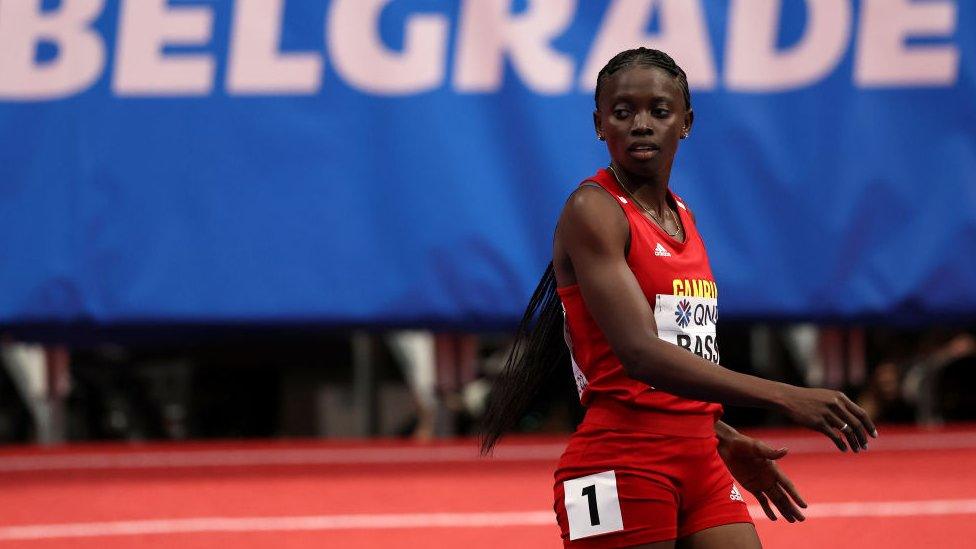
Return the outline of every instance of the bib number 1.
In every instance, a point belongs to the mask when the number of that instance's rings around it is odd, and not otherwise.
[[[613,470],[564,481],[564,500],[569,526],[571,540],[623,530],[623,526],[618,497],[615,472]]]
[[[581,495],[586,496],[589,505],[590,519],[591,526],[597,526],[600,524],[599,513],[596,497],[596,484],[585,487],[581,492]]]

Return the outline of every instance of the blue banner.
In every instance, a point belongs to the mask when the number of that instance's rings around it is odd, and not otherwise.
[[[0,15],[0,322],[272,322],[500,325],[517,319],[549,258],[553,227],[562,203],[578,182],[609,162],[592,126],[594,75],[613,54],[638,44],[670,51],[690,76],[696,119],[692,134],[679,151],[671,186],[694,210],[711,255],[723,317],[838,319],[897,318],[925,321],[976,314],[976,4],[949,0],[622,0],[607,2],[580,0],[341,0],[331,1],[2,0]]]

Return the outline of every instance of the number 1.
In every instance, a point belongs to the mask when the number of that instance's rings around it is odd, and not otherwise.
[[[588,500],[590,516],[591,526],[595,526],[600,524],[600,519],[597,504],[595,485],[591,485],[583,488],[581,495],[586,496]]]

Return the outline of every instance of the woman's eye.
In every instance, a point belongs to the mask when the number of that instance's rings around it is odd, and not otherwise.
[[[630,114],[628,110],[622,109],[615,109],[614,114],[618,119],[622,119],[626,118]]]
[[[670,111],[666,109],[655,109],[653,114],[657,117],[662,118],[667,117],[670,113]]]

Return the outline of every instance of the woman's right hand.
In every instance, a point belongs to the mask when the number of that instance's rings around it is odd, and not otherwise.
[[[854,452],[867,448],[868,435],[877,438],[877,431],[868,414],[841,392],[828,389],[789,387],[781,403],[783,410],[791,419],[808,428],[822,433],[832,440],[841,451],[846,451],[848,444]]]

